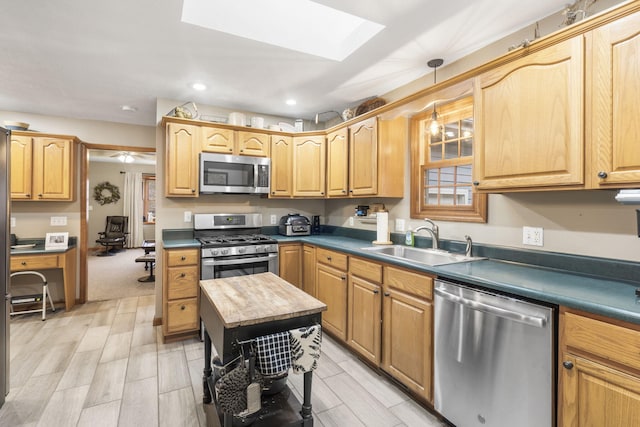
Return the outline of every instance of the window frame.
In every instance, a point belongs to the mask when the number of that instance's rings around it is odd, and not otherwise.
[[[156,178],[155,174],[143,174],[143,210],[143,218],[145,224],[155,224],[156,212],[154,208],[154,221],[149,221],[148,215],[150,202],[151,201],[149,188],[150,182],[156,182]],[[157,194],[157,187],[153,193]],[[156,202],[155,198],[153,201]]]
[[[424,125],[430,121],[433,111],[433,104],[426,110],[411,117],[410,121],[411,135],[410,143],[411,159],[411,219],[418,219],[429,218],[435,220],[440,220],[483,223],[487,223],[487,195],[479,193],[471,183],[472,201],[471,205],[428,205],[424,204],[425,173],[426,169],[443,168],[466,165],[470,165],[473,176],[473,154],[477,147],[475,143],[475,135],[472,136],[472,155],[463,157],[433,161],[426,158],[430,155],[429,138],[423,138],[420,133],[429,127]],[[436,104],[436,110],[442,123],[448,123],[452,117],[460,117],[465,111],[470,111],[470,117],[474,119],[473,114],[473,96],[467,96],[458,100]]]

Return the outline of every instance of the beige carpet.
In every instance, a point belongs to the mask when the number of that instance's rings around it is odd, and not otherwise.
[[[88,256],[88,301],[96,301],[150,295],[155,294],[155,282],[139,282],[138,278],[149,276],[149,271],[144,270],[144,263],[136,263],[134,259],[145,254],[143,249],[128,249],[112,256],[104,257],[93,255]]]

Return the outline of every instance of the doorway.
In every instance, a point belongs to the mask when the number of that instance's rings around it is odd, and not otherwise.
[[[153,239],[155,234],[155,148],[131,147],[91,144],[84,144],[81,149],[82,168],[80,254],[80,302],[96,301],[155,294],[154,282],[149,280],[151,264],[135,261],[146,252],[140,248],[143,240]],[[127,216],[128,220],[126,244],[113,247],[103,246],[95,241],[106,231],[107,216]],[[142,198],[140,205],[134,208],[125,206],[127,202],[125,194],[136,199]],[[137,179],[142,179],[138,189]],[[130,186],[131,191],[126,190],[125,186]],[[148,279],[144,282],[137,279]]]

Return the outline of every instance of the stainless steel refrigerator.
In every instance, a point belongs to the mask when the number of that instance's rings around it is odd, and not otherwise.
[[[10,314],[9,305],[9,276],[10,232],[9,222],[10,214],[10,175],[9,171],[10,147],[10,132],[0,127],[0,240],[0,276],[4,287],[5,299],[4,303],[0,303],[0,408],[5,403],[5,397],[9,391],[9,318]]]

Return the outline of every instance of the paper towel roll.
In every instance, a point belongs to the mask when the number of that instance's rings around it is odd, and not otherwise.
[[[390,244],[389,237],[389,229],[388,212],[377,212],[376,216],[377,218],[377,239],[372,243],[377,244]]]

